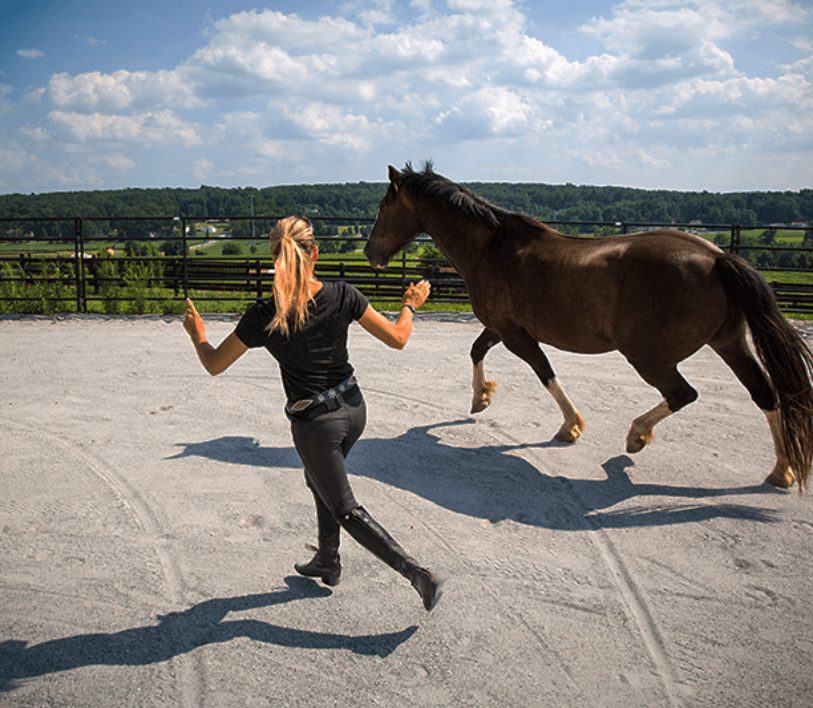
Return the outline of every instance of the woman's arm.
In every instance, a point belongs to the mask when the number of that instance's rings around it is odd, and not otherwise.
[[[226,337],[217,348],[213,347],[206,339],[205,326],[203,320],[197,311],[191,299],[186,299],[187,310],[183,325],[194,345],[199,358],[206,371],[213,376],[220,374],[244,354],[247,349],[246,345],[233,332]]]
[[[372,306],[368,306],[362,317],[358,320],[360,325],[371,334],[392,348],[403,349],[411,336],[413,325],[413,312],[410,307],[418,308],[424,304],[429,295],[430,285],[428,281],[423,280],[415,285],[411,284],[404,295],[399,318],[395,324],[389,320],[375,310]]]

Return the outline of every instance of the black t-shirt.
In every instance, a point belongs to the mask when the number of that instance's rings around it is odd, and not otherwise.
[[[276,311],[274,299],[262,299],[250,306],[237,325],[235,333],[246,346],[252,348],[264,346],[279,363],[284,389],[288,402],[308,398],[338,384],[352,375],[354,370],[349,361],[347,346],[347,334],[350,323],[361,318],[368,306],[368,299],[354,287],[344,282],[326,282],[310,304],[310,316],[301,328],[288,337],[277,331],[271,332],[267,329]]]

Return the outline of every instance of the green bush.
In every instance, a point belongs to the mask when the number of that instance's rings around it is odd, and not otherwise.
[[[68,293],[63,281],[61,269],[59,263],[49,263],[42,261],[40,280],[35,282],[33,289],[35,298],[33,302],[38,313],[49,315],[69,309],[66,302]]]
[[[22,296],[23,284],[17,279],[22,277],[22,271],[17,265],[10,263],[4,263],[0,269],[0,312],[5,314],[18,312],[21,303],[11,300]]]
[[[102,299],[102,306],[105,314],[119,314],[121,311],[121,302],[117,299],[121,291],[119,283],[119,273],[116,261],[109,258],[104,258],[99,264],[97,269],[98,287],[98,292]]]
[[[148,263],[136,261],[133,261],[126,264],[123,275],[123,279],[125,284],[124,296],[129,300],[129,311],[133,314],[145,314],[148,310],[148,298],[150,294],[150,283],[152,272],[152,268]]]

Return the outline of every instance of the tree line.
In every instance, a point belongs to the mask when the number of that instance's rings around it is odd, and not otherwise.
[[[91,236],[116,230],[126,237],[140,237],[155,229],[168,229],[168,224],[157,221],[128,221],[137,217],[221,218],[259,216],[274,217],[295,213],[304,214],[314,219],[319,231],[326,233],[334,226],[319,220],[343,217],[348,224],[373,218],[387,185],[383,183],[354,183],[277,186],[262,188],[228,188],[204,186],[194,189],[168,188],[108,190],[0,195],[0,218],[13,219],[15,229],[33,232],[36,237],[65,236],[73,226],[64,222],[35,222],[34,219],[80,217],[91,220],[85,226]],[[813,189],[727,193],[650,190],[620,187],[477,182],[466,184],[471,190],[505,209],[524,213],[549,222],[608,222],[740,224],[744,227],[760,224],[813,223]]]

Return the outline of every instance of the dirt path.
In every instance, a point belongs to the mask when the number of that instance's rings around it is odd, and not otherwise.
[[[448,577],[445,594],[434,613],[425,613],[410,585],[347,538],[343,544],[344,579],[332,590],[294,576],[292,566],[314,539],[314,512],[281,409],[283,396],[274,364],[263,352],[251,352],[228,373],[212,380],[199,367],[177,319],[0,319],[0,592],[0,703],[82,705],[471,705],[809,706],[813,629],[806,601],[813,570],[813,503],[760,485],[773,462],[765,421],[726,367],[707,349],[681,367],[702,398],[658,428],[654,446],[633,457],[623,453],[628,422],[659,399],[618,355],[584,356],[549,351],[561,382],[588,420],[585,437],[572,447],[551,440],[560,423],[555,406],[524,364],[498,347],[487,356],[486,371],[500,384],[493,407],[470,418],[468,347],[480,329],[470,316],[419,316],[415,337],[404,352],[391,352],[354,327],[349,345],[369,406],[369,427],[350,457],[355,493],[413,555]],[[209,325],[212,340],[227,335],[234,323],[223,317]]]

